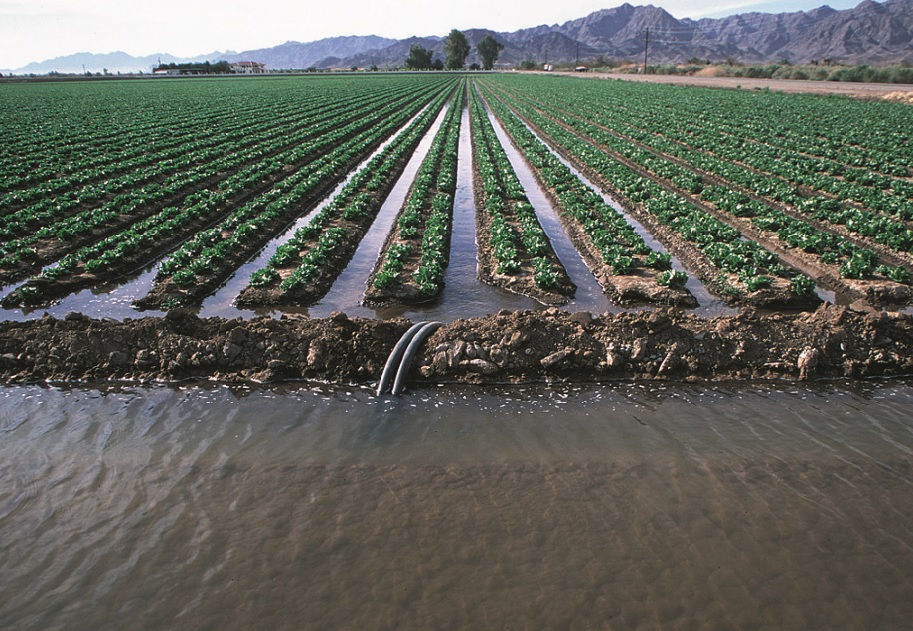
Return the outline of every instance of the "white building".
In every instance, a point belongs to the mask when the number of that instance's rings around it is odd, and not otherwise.
[[[266,73],[266,66],[262,63],[251,61],[240,61],[231,64],[231,72],[241,74],[262,74]]]

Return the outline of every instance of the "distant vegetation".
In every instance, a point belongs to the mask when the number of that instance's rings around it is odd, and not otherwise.
[[[470,45],[464,33],[454,28],[445,40],[445,47],[446,55],[445,68],[449,70],[458,70],[463,68],[466,60],[471,50]]]
[[[504,45],[499,42],[489,35],[488,35],[476,45],[477,51],[482,60],[482,67],[486,70],[491,70],[497,60],[500,53],[504,48]]]
[[[905,64],[889,66],[856,65],[852,66],[841,65],[830,60],[814,61],[809,64],[792,64],[785,60],[778,63],[768,64],[745,64],[732,60],[716,63],[694,59],[682,64],[669,64],[647,65],[647,74],[712,76],[725,77],[791,80],[807,80],[849,82],[913,84],[913,64]],[[642,65],[620,60],[602,58],[591,61],[594,69],[601,69],[619,72],[639,73],[643,71]]]
[[[405,68],[412,70],[458,70],[463,68],[472,48],[463,32],[453,29],[445,40],[444,44],[446,61],[433,58],[435,52],[417,44],[411,46],[409,54],[404,63]],[[500,52],[504,49],[504,45],[488,35],[476,45],[476,50],[482,61],[482,66],[474,63],[470,67],[471,71],[480,69],[491,70],[498,58]]]
[[[183,74],[227,74],[231,73],[231,67],[229,63],[225,61],[221,61],[214,63],[208,61],[201,63],[182,63],[178,64],[172,63],[166,64],[162,64],[156,67],[155,70],[175,70],[179,71]]]

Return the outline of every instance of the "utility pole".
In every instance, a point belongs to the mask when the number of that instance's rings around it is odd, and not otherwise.
[[[647,73],[648,43],[649,45],[649,28],[647,28],[645,34],[645,42],[644,57],[643,74],[646,75]]]
[[[575,69],[580,66],[579,57],[579,41],[576,46],[576,56]]]

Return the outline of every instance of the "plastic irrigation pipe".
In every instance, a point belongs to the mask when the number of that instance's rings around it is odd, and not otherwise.
[[[394,375],[394,371],[398,368],[401,359],[407,346],[417,332],[429,322],[424,321],[415,324],[406,331],[391,351],[382,373],[376,392],[377,396],[382,395],[387,388]]]
[[[404,387],[404,383],[414,355],[425,339],[443,325],[439,322],[429,322],[424,324],[418,332],[411,339],[400,364],[391,393],[396,396],[401,393]]]

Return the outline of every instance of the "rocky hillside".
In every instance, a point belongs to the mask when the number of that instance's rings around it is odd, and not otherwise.
[[[652,63],[684,62],[692,58],[716,61],[732,59],[742,62],[774,62],[787,59],[793,63],[807,63],[813,60],[829,60],[842,63],[892,63],[913,62],[913,0],[887,0],[882,3],[866,0],[852,9],[839,11],[823,6],[813,11],[775,14],[749,13],[718,19],[677,19],[660,7],[623,5],[595,12],[585,17],[558,25],[536,27],[509,33],[500,33],[479,29],[465,31],[471,45],[490,33],[506,46],[499,60],[515,65],[524,59],[554,62],[592,59],[598,56],[636,60],[642,60],[646,34],[649,29],[649,58]],[[396,66],[403,63],[411,44],[417,43],[433,50],[443,59],[443,41],[413,38],[382,48],[362,52],[355,57],[322,60],[328,66]],[[471,56],[469,63],[477,60]]]
[[[795,63],[828,60],[845,64],[884,64],[913,62],[913,0],[864,1],[856,7],[840,12],[824,5],[811,11],[774,14],[748,13],[717,19],[677,19],[660,7],[625,4],[561,24],[537,26],[505,34],[479,28],[464,31],[473,46],[486,35],[492,35],[505,46],[499,61],[513,66],[529,58],[539,63],[585,61],[601,57],[642,61],[646,36],[649,30],[649,59],[651,63],[685,62],[693,58],[715,61],[733,60],[748,63],[788,61]],[[403,64],[413,44],[433,50],[436,58],[444,59],[443,37],[437,36],[395,40],[371,35],[330,38],[308,43],[288,42],[275,47],[234,53],[215,53],[191,60],[257,60],[271,69],[337,68],[342,67],[397,67]],[[155,62],[186,61],[165,54],[135,59],[123,53],[96,55],[84,53],[28,66],[16,72],[80,72],[84,66],[88,72],[148,71]],[[474,51],[467,63],[479,61]]]

